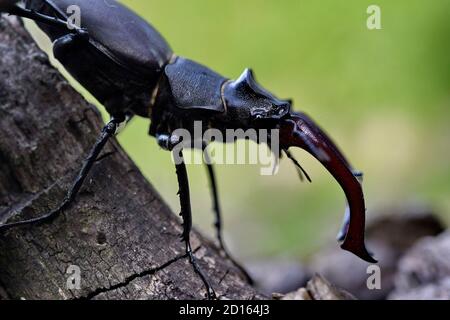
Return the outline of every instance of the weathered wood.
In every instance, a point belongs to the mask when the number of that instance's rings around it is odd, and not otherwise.
[[[388,298],[395,300],[450,300],[450,231],[446,231],[439,235],[434,237],[427,237],[421,240],[405,253],[399,262],[397,272],[395,276],[395,288]]]
[[[316,253],[310,261],[309,268],[322,275],[333,284],[350,292],[359,299],[368,300],[376,300],[385,299],[394,288],[394,280],[399,261],[406,251],[418,241],[427,236],[434,236],[442,232],[446,228],[434,212],[425,206],[414,205],[387,209],[380,212],[372,212],[373,219],[368,224],[366,230],[366,241],[370,249],[376,256],[379,261],[378,265],[381,271],[380,289],[374,290],[369,289],[367,285],[368,273],[368,264],[340,251],[337,246],[333,245]]]
[[[316,274],[309,282],[308,280],[306,287],[298,289],[297,291],[289,293],[285,295],[275,293],[272,295],[274,299],[281,300],[357,300],[353,295],[346,291],[333,285],[320,275]]]
[[[174,215],[114,139],[94,167],[74,205],[51,224],[11,230],[0,236],[0,297],[15,299],[107,299],[196,299],[206,297],[202,282],[194,273],[186,258],[176,259],[184,254],[184,246],[179,237],[182,231],[179,219]],[[55,207],[60,202],[102,127],[102,122],[97,110],[83,99],[50,64],[46,55],[34,43],[19,21],[13,18],[0,18],[0,223],[38,216]],[[201,265],[210,277],[218,295],[228,298],[250,299],[258,294],[246,284],[236,268],[218,254],[218,249],[194,231],[193,244]],[[81,290],[69,290],[66,285],[69,276],[66,272],[70,264],[81,267]]]

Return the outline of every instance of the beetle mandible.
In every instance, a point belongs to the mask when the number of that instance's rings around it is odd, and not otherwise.
[[[180,127],[192,131],[194,122],[199,121],[207,128],[213,128],[223,131],[227,129],[278,129],[281,149],[294,163],[300,171],[305,172],[289,151],[290,147],[299,147],[310,153],[331,173],[343,189],[348,202],[348,210],[339,238],[342,242],[341,247],[370,262],[376,262],[364,244],[365,214],[365,203],[360,179],[361,174],[354,170],[336,145],[314,121],[303,113],[292,111],[292,101],[279,99],[256,82],[253,72],[247,68],[237,80],[231,80],[194,61],[175,55],[166,41],[150,24],[125,6],[113,0],[98,1],[82,0],[26,0],[23,6],[16,0],[0,0],[0,11],[34,20],[53,42],[53,53],[71,75],[103,104],[111,117],[98,138],[72,187],[59,207],[44,215],[30,220],[9,223],[0,226],[0,232],[19,226],[49,222],[55,218],[73,202],[91,168],[108,140],[117,133],[118,129],[133,116],[149,118],[151,122],[149,134],[155,137],[160,146],[169,151],[182,142],[173,132]],[[180,204],[184,230],[182,236],[191,265],[204,284],[209,298],[215,298],[215,292],[204,272],[200,268],[191,247],[190,234],[192,223],[188,178],[185,163],[175,163],[179,186]],[[240,269],[250,282],[251,279],[245,271],[228,253],[222,240],[221,217],[213,165],[207,164],[212,190],[216,220],[216,229],[220,247]],[[79,6],[82,14],[81,26],[69,26],[67,8],[73,5]]]

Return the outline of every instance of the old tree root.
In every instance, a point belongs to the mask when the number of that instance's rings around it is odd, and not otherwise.
[[[205,297],[204,287],[184,256],[184,246],[178,238],[182,231],[179,219],[172,213],[114,139],[108,146],[94,167],[75,203],[51,224],[11,230],[0,236],[0,298],[20,299],[200,299]],[[64,197],[66,191],[101,129],[102,121],[96,109],[85,101],[50,64],[46,55],[36,45],[18,20],[11,18],[0,18],[0,224],[41,215],[56,207]],[[194,231],[193,242],[200,265],[209,276],[220,298],[249,299],[257,297],[257,293],[249,286],[236,268],[221,256],[216,248]],[[70,266],[79,267],[81,283],[78,289],[68,283]]]

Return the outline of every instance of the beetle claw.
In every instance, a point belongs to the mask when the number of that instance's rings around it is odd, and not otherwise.
[[[322,131],[308,116],[302,113],[293,113],[282,120],[280,128],[280,140],[281,148],[286,150],[291,147],[299,147],[305,150],[315,157],[333,176],[341,186],[347,198],[349,216],[348,229],[344,223],[343,235],[340,237],[343,241],[341,248],[353,253],[362,259],[372,263],[376,262],[366,248],[364,240],[365,228],[365,205],[362,187],[355,172],[347,160],[327,134]]]

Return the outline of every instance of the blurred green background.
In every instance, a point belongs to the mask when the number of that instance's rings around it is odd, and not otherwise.
[[[336,140],[355,167],[365,172],[365,190],[369,219],[381,209],[413,202],[430,204],[446,221],[450,222],[450,131],[449,127],[450,85],[450,0],[400,0],[396,1],[334,0],[239,0],[218,1],[202,0],[123,0],[126,4],[148,20],[165,36],[176,53],[202,63],[230,78],[237,78],[246,66],[253,68],[260,83],[282,98],[293,97],[296,109],[306,111]],[[225,223],[225,236],[230,247],[239,256],[246,259],[274,255],[306,256],[324,244],[333,241],[340,225],[345,205],[344,196],[336,182],[320,165],[304,152],[294,151],[313,179],[313,184],[301,183],[292,165],[285,159],[277,176],[259,176],[259,166],[218,166],[217,171]],[[118,139],[146,176],[176,212],[179,210],[176,177],[169,153],[160,150],[153,139],[147,136],[149,120],[135,119]],[[204,167],[192,165],[188,168],[191,180],[194,223],[206,233],[213,234],[212,224],[213,218],[206,174]],[[374,3],[381,7],[382,30],[370,30],[366,27],[367,7]]]

